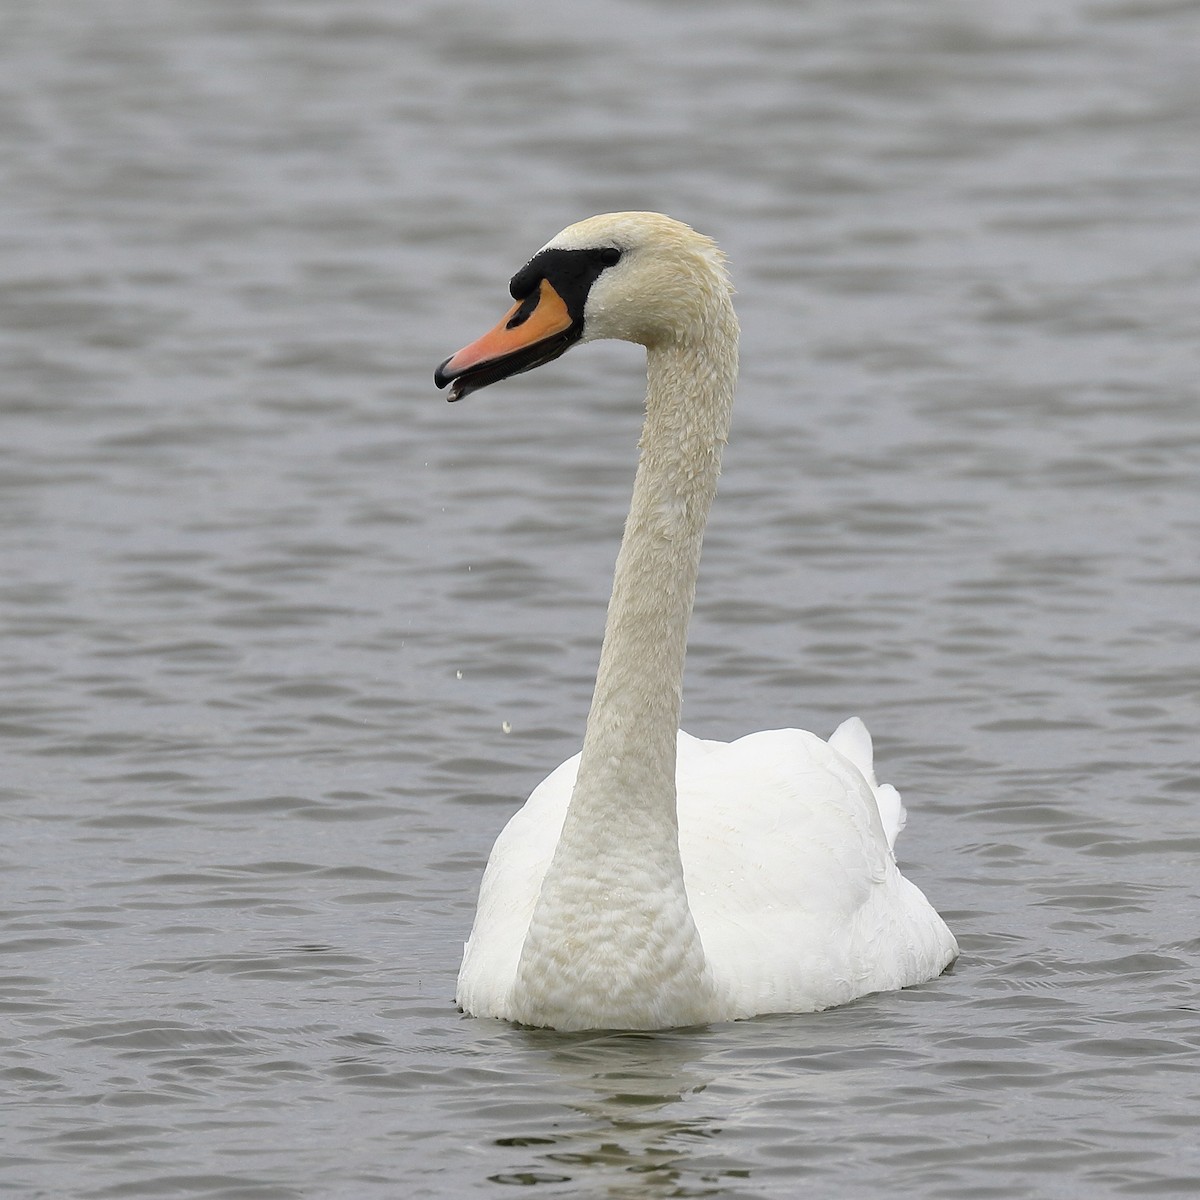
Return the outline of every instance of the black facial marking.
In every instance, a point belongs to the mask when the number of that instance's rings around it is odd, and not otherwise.
[[[536,293],[541,280],[546,278],[563,300],[573,321],[581,325],[588,293],[595,281],[605,269],[620,260],[621,252],[613,246],[571,250],[551,248],[540,252],[513,277],[510,283],[510,292],[514,299],[521,300]]]
[[[541,297],[541,280],[546,280],[561,298],[571,319],[570,328],[497,359],[454,373],[445,372],[449,358],[439,366],[434,375],[436,387],[443,388],[452,383],[448,399],[455,401],[478,389],[500,380],[535,368],[560,356],[582,336],[584,312],[589,291],[601,273],[621,259],[621,251],[614,246],[572,250],[551,248],[538,253],[510,281],[510,294],[521,304],[506,323],[506,329],[514,329],[525,323],[536,309]]]

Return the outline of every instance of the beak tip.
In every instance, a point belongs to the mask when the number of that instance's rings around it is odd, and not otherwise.
[[[537,302],[531,308],[529,297],[518,302],[495,328],[442,362],[434,371],[433,378],[438,390],[450,386],[447,401],[455,402],[484,387],[557,358],[578,338],[579,332],[565,301],[544,278],[535,294]]]

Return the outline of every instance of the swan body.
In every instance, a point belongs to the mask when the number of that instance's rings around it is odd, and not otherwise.
[[[546,778],[498,837],[484,874],[476,917],[459,975],[457,1001],[465,1012],[562,1030],[670,1028],[777,1012],[817,1011],[877,991],[900,988],[937,977],[958,954],[954,937],[921,892],[898,872],[892,848],[905,816],[896,790],[876,782],[870,735],[857,717],[845,722],[828,741],[796,729],[769,730],[728,743],[697,740],[678,730],[684,659],[704,526],[715,491],[736,381],[738,330],[722,255],[710,240],[658,213],[617,213],[571,225],[543,248],[512,280],[513,307],[496,328],[440,365],[434,379],[453,399],[557,357],[575,343],[611,336],[646,346],[648,373],[646,412],[633,498],[618,558],[597,679],[581,752]]]

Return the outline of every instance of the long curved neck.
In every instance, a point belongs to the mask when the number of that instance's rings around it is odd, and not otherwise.
[[[628,836],[612,824],[615,818],[675,825],[675,759],[688,626],[694,600],[704,528],[716,490],[721,452],[728,433],[736,368],[736,343],[714,357],[713,348],[675,345],[649,349],[646,415],[632,501],[618,558],[597,677],[569,819],[594,826],[602,822],[618,837]]]
[[[725,293],[723,303],[702,340],[648,348],[647,410],[632,502],[618,558],[599,669],[577,778],[554,857],[545,875],[522,950],[508,1014],[517,1020],[559,1028],[660,1028],[706,1022],[714,1010],[714,985],[688,903],[679,848],[675,770],[687,628],[693,605],[704,527],[713,498],[730,418],[737,361],[737,325]]]

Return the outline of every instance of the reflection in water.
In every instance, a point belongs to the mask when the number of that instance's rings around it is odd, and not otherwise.
[[[688,1096],[703,1092],[713,1076],[700,1068],[710,1044],[702,1031],[680,1031],[669,1034],[587,1034],[566,1036],[542,1031],[527,1031],[528,1047],[542,1052],[565,1094],[564,1104],[584,1121],[548,1139],[543,1121],[534,1135],[499,1138],[496,1145],[531,1149],[529,1166],[491,1178],[496,1182],[535,1184],[586,1180],[588,1193],[613,1197],[732,1195],[731,1182],[750,1179],[750,1172],[724,1154],[709,1174],[701,1165],[704,1152],[699,1143],[720,1136],[720,1124],[708,1115],[688,1116],[670,1110]],[[686,1194],[679,1189],[685,1177],[689,1181]]]

